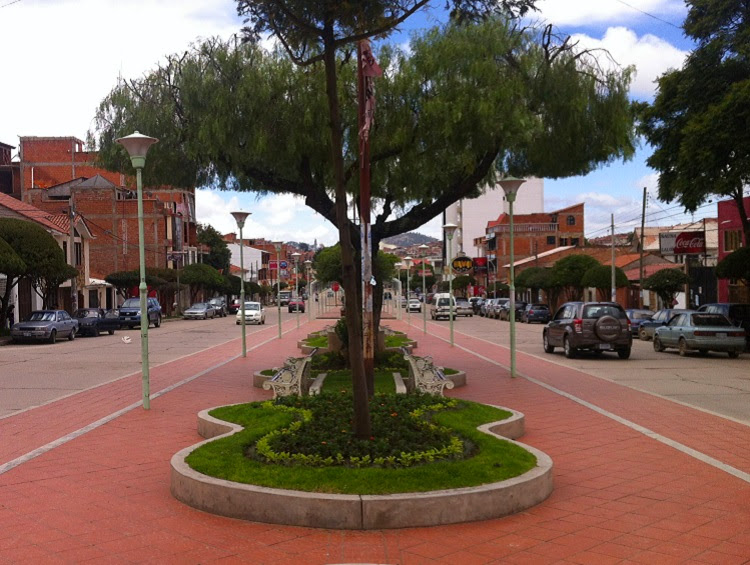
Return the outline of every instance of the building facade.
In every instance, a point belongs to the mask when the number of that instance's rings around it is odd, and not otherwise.
[[[734,200],[724,200],[717,203],[718,221],[717,225],[718,245],[718,255],[719,261],[740,247],[747,246],[750,242],[745,241],[739,210]],[[735,302],[750,303],[750,290],[739,280],[718,279],[718,302]],[[750,217],[748,213],[750,209],[750,196],[746,196],[743,201],[744,208],[746,217]]]

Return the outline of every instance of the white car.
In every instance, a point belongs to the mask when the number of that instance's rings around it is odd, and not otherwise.
[[[259,302],[245,302],[245,324],[265,324],[265,310]],[[242,310],[241,308],[237,310],[236,319],[236,325],[240,325],[242,322]]]
[[[422,306],[421,302],[417,299],[410,299],[408,302],[408,312],[421,312],[422,308]]]

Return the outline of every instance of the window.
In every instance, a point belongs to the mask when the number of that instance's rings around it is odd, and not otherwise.
[[[555,236],[547,236],[547,244],[550,245],[554,245],[555,243]]]
[[[576,217],[572,215],[568,215],[566,219],[566,222],[568,226],[574,226],[576,223],[575,218]]]
[[[578,246],[579,244],[579,238],[571,238],[570,243],[570,244],[574,246]]]
[[[733,251],[741,247],[742,239],[741,230],[728,230],[724,232],[724,251],[728,252]]]
[[[74,245],[75,262],[75,266],[79,266],[82,265],[83,261],[82,243],[78,242],[75,242]]]
[[[559,245],[562,246],[567,246],[568,244],[568,238],[560,238],[560,242]]]

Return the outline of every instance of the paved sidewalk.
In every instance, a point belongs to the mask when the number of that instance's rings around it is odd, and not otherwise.
[[[750,554],[750,428],[527,355],[518,355],[519,379],[508,378],[508,349],[458,334],[451,349],[446,325],[431,324],[427,336],[418,323],[407,331],[420,343],[416,353],[432,355],[439,364],[467,369],[469,385],[449,392],[463,398],[512,407],[527,414],[527,435],[521,440],[546,452],[554,461],[555,490],[548,500],[527,512],[497,520],[441,527],[367,532],[322,530],[244,522],[201,513],[174,500],[169,493],[170,459],[177,450],[197,442],[196,413],[210,406],[268,398],[270,393],[252,387],[252,372],[279,364],[287,356],[297,353],[296,340],[331,321],[305,322],[298,331],[294,321],[287,322],[283,339],[277,339],[274,325],[255,335],[246,358],[239,357],[239,340],[151,369],[152,410],[140,408],[140,375],[130,376],[0,421],[0,563],[357,563],[749,563]],[[407,330],[406,321],[386,320],[393,329]]]

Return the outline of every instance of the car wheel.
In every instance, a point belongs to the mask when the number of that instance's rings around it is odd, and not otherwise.
[[[617,351],[618,355],[620,359],[627,359],[630,357],[631,353],[631,348],[626,348],[628,349],[622,349]]]
[[[156,328],[160,327],[161,323],[161,316],[157,316],[154,322],[154,327]]]
[[[648,337],[644,328],[640,328],[639,331],[639,338],[643,341],[648,341]]]
[[[94,326],[93,335],[95,337],[99,337],[101,334],[100,328],[97,325],[95,328]]]
[[[553,353],[554,351],[554,346],[550,345],[547,332],[543,332],[543,343],[544,351],[547,353]]]
[[[665,348],[662,344],[660,338],[659,340],[658,336],[654,336],[653,341],[653,347],[655,352],[662,352],[666,349]]]
[[[57,333],[56,330],[53,329],[50,334],[48,341],[51,344],[55,344],[56,342],[56,337]]]
[[[698,353],[702,356],[706,356],[708,354],[708,350],[706,349],[699,349]]]
[[[735,359],[733,358],[738,358],[740,353],[738,350],[732,350],[734,351],[729,351],[728,354],[729,357]]]
[[[571,359],[575,358],[576,354],[575,349],[571,345],[568,336],[565,336],[563,340],[563,345],[564,353],[566,358]]]
[[[74,340],[76,336],[76,331],[74,327],[69,334],[68,337],[69,342]]]
[[[685,339],[681,337],[678,343],[678,347],[679,355],[683,357],[687,356],[688,350],[687,345]]]
[[[115,331],[114,329],[110,329],[109,331],[108,329],[108,334],[110,335],[114,335]]]

